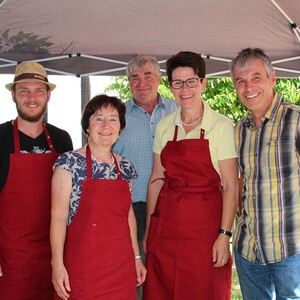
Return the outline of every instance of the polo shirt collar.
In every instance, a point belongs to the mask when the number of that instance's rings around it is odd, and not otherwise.
[[[158,92],[157,96],[158,94],[158,101],[157,106],[161,106],[165,108],[166,106],[165,101],[166,101]],[[134,98],[132,98],[128,106],[128,108],[131,110],[135,108],[133,107],[138,108],[140,107],[135,103]]]

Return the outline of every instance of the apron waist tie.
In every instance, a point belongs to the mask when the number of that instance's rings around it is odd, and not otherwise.
[[[197,186],[184,186],[174,185],[171,183],[169,183],[169,188],[174,191],[176,192],[191,193],[201,193],[212,192],[221,191],[221,187],[219,186],[203,186],[205,187]]]
[[[174,191],[176,192],[193,193],[197,192],[198,193],[204,193],[209,192],[222,191],[222,187],[218,185],[210,186],[182,186],[174,184],[169,178],[157,178],[153,180],[152,179],[151,184],[158,180],[161,180],[168,184],[168,187]]]

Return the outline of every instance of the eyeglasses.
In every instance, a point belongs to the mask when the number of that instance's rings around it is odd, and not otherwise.
[[[184,81],[182,80],[173,80],[170,82],[170,86],[175,89],[181,89],[183,87],[184,83],[189,87],[192,88],[197,87],[199,79],[201,83],[202,79],[202,78],[190,78]]]

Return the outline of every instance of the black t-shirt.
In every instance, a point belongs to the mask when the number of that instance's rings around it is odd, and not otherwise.
[[[0,192],[2,189],[7,179],[9,167],[10,154],[14,153],[13,126],[12,122],[13,121],[9,121],[0,125]],[[39,154],[44,153],[50,153],[50,150],[47,141],[45,132],[43,131],[38,137],[34,139],[30,137],[19,131],[20,143],[20,149],[21,153],[35,153]],[[70,135],[65,131],[54,126],[50,124],[46,123],[46,127],[48,131],[52,141],[54,148],[55,152],[60,154],[73,149],[72,141]]]

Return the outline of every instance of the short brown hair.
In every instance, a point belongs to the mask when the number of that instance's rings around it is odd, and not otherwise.
[[[206,72],[206,67],[205,62],[201,56],[202,55],[193,52],[187,51],[181,51],[167,60],[166,63],[167,72],[168,80],[170,83],[172,80],[172,73],[176,68],[181,67],[191,67],[194,71],[194,73],[198,75],[199,78],[205,78]]]

